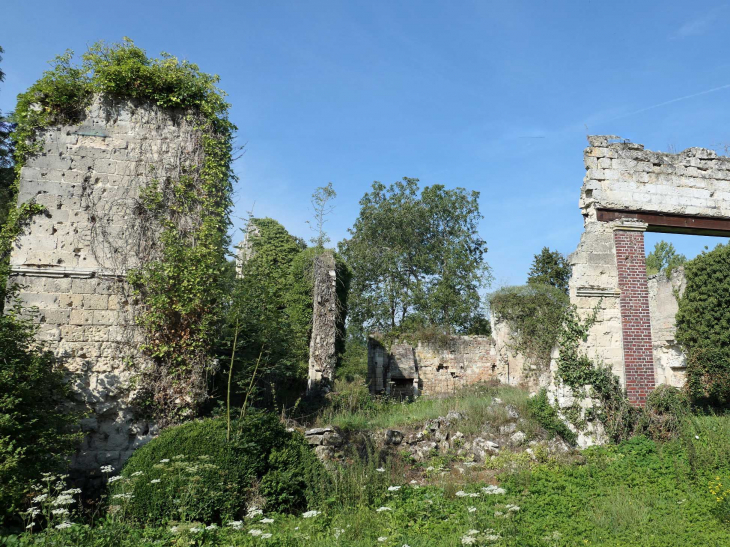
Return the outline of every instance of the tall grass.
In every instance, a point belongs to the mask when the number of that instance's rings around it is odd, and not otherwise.
[[[375,398],[370,396],[363,382],[338,383],[332,406],[324,409],[316,421],[320,425],[329,424],[348,430],[380,429],[401,427],[418,424],[448,414],[451,410],[461,413],[465,418],[459,422],[459,429],[466,434],[477,433],[483,430],[485,423],[497,427],[509,421],[506,407],[492,404],[495,397],[500,398],[505,405],[512,405],[522,417],[527,418],[528,414],[527,401],[527,393],[523,390],[509,386],[494,387],[485,385],[475,386],[464,390],[462,394],[445,398],[431,398],[421,397],[415,400],[399,400],[384,398]]]

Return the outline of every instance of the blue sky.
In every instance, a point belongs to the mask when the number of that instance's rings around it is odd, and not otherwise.
[[[6,49],[2,66],[8,77],[0,89],[0,110],[13,110],[16,95],[31,85],[47,67],[46,61],[68,48],[80,53],[96,40],[117,41],[127,35],[152,56],[163,50],[197,63],[204,71],[218,74],[232,104],[231,116],[248,151],[237,164],[236,217],[242,217],[253,205],[255,216],[272,216],[296,235],[309,238],[310,194],[331,180],[338,194],[335,212],[327,226],[333,241],[344,238],[358,213],[358,201],[374,180],[390,183],[404,176],[419,177],[423,186],[437,183],[481,191],[481,233],[489,245],[488,259],[497,285],[523,283],[533,255],[545,245],[569,254],[576,248],[583,227],[577,201],[584,171],[582,156],[587,134],[615,134],[656,150],[680,150],[694,145],[717,149],[730,140],[730,2],[555,1],[421,1],[389,0],[345,1],[135,1],[116,2],[4,0],[1,10],[0,45]],[[647,247],[664,236],[690,257],[720,239],[647,234]]]

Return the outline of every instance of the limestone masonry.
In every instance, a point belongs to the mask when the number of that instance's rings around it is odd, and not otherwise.
[[[39,334],[71,374],[76,398],[92,412],[82,423],[86,437],[72,464],[77,469],[92,469],[111,464],[117,469],[135,448],[150,440],[157,432],[155,424],[136,416],[134,405],[133,367],[145,367],[146,359],[138,350],[145,337],[133,320],[138,309],[125,282],[126,271],[156,256],[159,227],[147,216],[139,200],[140,190],[151,181],[177,176],[183,160],[194,161],[200,135],[180,112],[165,111],[156,107],[127,101],[117,102],[97,97],[80,125],[50,128],[39,135],[43,152],[27,161],[20,175],[19,203],[34,201],[46,207],[46,214],[36,216],[12,249],[10,283],[21,284],[20,299],[24,305],[38,307]]]
[[[644,231],[715,235],[728,235],[730,231],[730,159],[703,148],[691,148],[677,154],[648,151],[641,145],[622,141],[615,136],[591,136],[584,157],[586,172],[579,203],[584,219],[585,232],[576,251],[571,255],[572,275],[570,283],[570,297],[583,317],[588,316],[595,307],[599,307],[597,321],[590,331],[584,348],[595,360],[609,365],[625,386],[632,402],[641,406],[657,383],[664,382],[676,385],[683,383],[684,357],[673,338],[676,303],[671,301],[672,288],[682,289],[681,272],[669,280],[654,279],[647,282],[645,264]]]

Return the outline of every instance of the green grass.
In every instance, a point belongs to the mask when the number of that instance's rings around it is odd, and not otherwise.
[[[508,418],[504,406],[492,406],[493,397],[501,399],[505,405],[513,405],[521,416],[527,418],[529,414],[527,406],[528,393],[518,388],[506,386],[493,387],[479,386],[465,390],[462,395],[445,398],[420,398],[414,401],[399,401],[384,399],[372,399],[363,395],[360,386],[352,387],[337,385],[340,390],[338,404],[324,410],[317,420],[318,425],[333,425],[346,430],[361,430],[395,428],[422,424],[427,420],[446,415],[449,411],[458,411],[464,415],[465,419],[459,422],[459,430],[466,434],[481,432],[485,423],[497,427],[507,422]],[[348,393],[348,389],[352,391],[357,390],[356,394]],[[528,427],[537,427],[531,423]],[[347,404],[341,404],[344,399]]]
[[[373,450],[332,469],[332,488],[316,509],[322,513],[313,518],[283,514],[265,515],[275,520],[271,524],[245,518],[240,531],[229,527],[192,531],[206,523],[169,524],[155,529],[109,521],[91,527],[78,525],[66,530],[2,540],[0,545],[45,545],[90,547],[173,546],[210,546],[403,547],[461,547],[465,537],[475,537],[473,545],[511,547],[572,547],[585,545],[615,547],[673,547],[730,545],[729,502],[718,502],[708,489],[716,479],[730,485],[730,416],[697,416],[685,418],[680,438],[660,444],[639,436],[617,445],[592,448],[573,456],[573,460],[546,456],[533,462],[523,453],[510,454],[507,450],[483,466],[467,466],[457,459],[440,457],[417,468]],[[484,419],[502,419],[488,403],[494,395],[526,412],[526,394],[502,388],[484,393],[470,393],[448,400],[419,401],[409,405],[394,405],[372,408],[369,427],[403,427],[456,410],[474,416],[473,425]],[[363,423],[363,408],[341,413],[328,423],[350,426]],[[483,495],[481,489],[495,480],[495,467],[499,484],[507,491],[502,495]],[[268,539],[248,533],[256,529],[272,535]],[[457,495],[460,491],[481,494],[475,497]],[[520,510],[509,512],[507,504],[518,506]],[[169,529],[177,524],[177,534]]]

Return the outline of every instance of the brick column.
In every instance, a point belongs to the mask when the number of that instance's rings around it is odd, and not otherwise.
[[[620,294],[620,307],[622,323],[622,330],[625,376],[625,385],[630,403],[639,406],[644,406],[649,393],[655,386],[654,366],[647,278],[645,259],[644,236],[645,224],[618,225],[614,229],[614,237]]]

